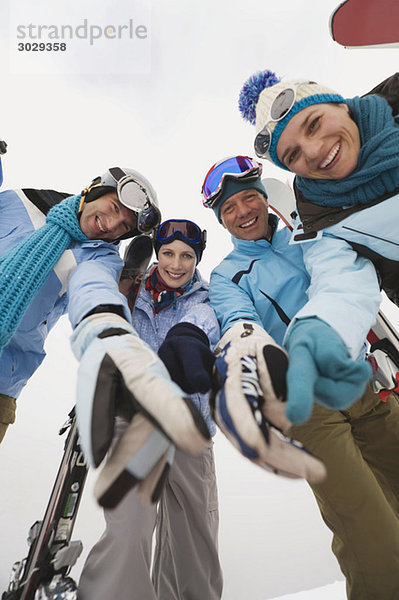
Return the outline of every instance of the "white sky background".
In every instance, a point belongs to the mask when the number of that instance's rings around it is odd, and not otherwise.
[[[8,44],[16,45],[15,32],[9,25],[9,4],[19,0],[0,0],[1,112],[0,134],[8,143],[9,151],[3,160],[5,175],[4,187],[50,187],[76,193],[109,166],[119,165],[135,168],[149,178],[158,192],[163,217],[190,218],[208,230],[208,246],[200,267],[204,277],[230,249],[230,237],[218,224],[212,212],[202,207],[200,189],[204,175],[212,163],[235,152],[253,155],[254,127],[243,121],[237,110],[237,97],[244,81],[258,69],[270,68],[285,78],[307,77],[334,88],[345,96],[364,93],[397,70],[398,50],[347,50],[334,43],[328,33],[328,19],[339,0],[255,0],[245,3],[234,0],[167,0],[152,0],[150,29],[151,63],[149,74],[43,75],[10,72]],[[221,553],[225,576],[225,600],[238,600],[244,597],[260,600],[328,584],[343,578],[329,549],[330,537],[319,516],[312,496],[305,483],[281,481],[244,462],[218,435],[217,450],[221,512]],[[65,318],[48,340],[49,356],[20,397],[18,422],[9,433],[0,453],[0,464],[3,474],[1,526],[3,542],[0,551],[0,589],[6,584],[12,561],[25,555],[26,530],[43,512],[63,445],[55,433],[73,402],[75,367],[67,339],[68,327]],[[87,494],[82,508],[84,524],[76,526],[87,551],[101,529],[101,516]],[[116,22],[115,2],[96,0],[80,0],[79,13],[93,21],[108,13]],[[286,178],[286,174],[265,162],[263,175]],[[134,18],[135,3],[118,0],[118,15],[129,6]],[[35,3],[40,11],[51,5],[53,12],[58,4],[51,0],[42,0]],[[105,46],[104,63],[110,69]],[[126,64],[126,48],[121,59]]]

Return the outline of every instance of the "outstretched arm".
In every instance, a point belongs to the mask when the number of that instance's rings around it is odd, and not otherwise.
[[[347,408],[361,396],[371,375],[370,366],[359,357],[364,346],[368,331],[375,322],[381,299],[377,276],[373,265],[369,260],[358,255],[347,242],[324,234],[320,241],[303,245],[305,263],[311,276],[311,284],[308,292],[309,301],[296,315],[289,327],[284,340],[290,359],[287,377],[288,394],[287,403],[287,416],[296,424],[304,422],[309,418],[315,401],[331,409],[340,410]]]
[[[375,322],[381,301],[381,294],[377,275],[373,264],[366,258],[357,254],[347,241],[328,235],[324,234],[318,242],[302,244],[305,265],[311,278],[311,282],[308,291],[309,302],[297,313],[288,330],[288,334],[296,319],[315,316],[321,319],[331,326],[341,337],[352,359],[357,359],[363,348],[368,332]]]
[[[223,336],[216,348],[215,376],[210,401],[214,419],[222,431],[234,446],[247,458],[261,467],[286,476],[303,477],[312,482],[321,481],[325,474],[323,465],[303,449],[300,444],[284,436],[283,431],[289,428],[290,423],[285,414],[286,402],[286,376],[288,361],[285,351],[275,343],[265,330],[261,322],[249,295],[230,280],[218,274],[211,277],[210,297],[212,305],[222,325]]]
[[[107,476],[104,481],[112,487],[109,491],[102,486],[99,493],[103,504],[110,506],[120,500],[126,489],[127,467],[134,469],[135,475],[129,474],[130,486],[151,476],[152,470],[168,459],[171,442],[187,452],[194,454],[201,453],[208,445],[210,436],[207,426],[200,412],[171,379],[167,370],[157,355],[141,340],[125,316],[128,312],[125,299],[118,291],[117,283],[110,269],[98,264],[90,268],[90,277],[97,276],[101,278],[91,286],[82,276],[83,268],[79,274],[81,285],[71,280],[69,295],[70,316],[73,324],[79,317],[83,317],[76,326],[72,338],[72,348],[79,363],[77,393],[77,415],[82,447],[89,463],[98,467],[111,447],[114,436],[115,417],[119,415],[132,422],[126,433],[128,441],[128,451],[121,438],[109,460],[121,455],[126,464],[121,466],[122,478],[115,481]],[[137,419],[138,414],[144,416],[144,420]],[[118,449],[123,448],[122,453],[114,454]],[[150,423],[152,428],[146,429]]]

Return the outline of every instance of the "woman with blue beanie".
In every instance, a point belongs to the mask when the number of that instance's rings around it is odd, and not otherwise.
[[[322,85],[307,80],[281,81],[272,71],[263,71],[249,78],[240,92],[239,107],[244,117],[256,126],[255,149],[257,156],[295,174],[294,187],[302,235],[294,237],[294,241],[304,241],[327,235],[346,240],[356,250],[372,260],[379,274],[382,287],[392,301],[398,304],[399,292],[399,246],[397,242],[397,229],[399,181],[399,74],[393,75],[362,97],[347,98]]]
[[[399,177],[399,74],[393,75],[364,96],[346,99],[332,90],[311,81],[281,81],[273,72],[265,71],[250,77],[241,91],[239,103],[242,115],[256,125],[255,150],[257,155],[296,175],[294,181],[297,215],[291,242],[298,243],[316,240],[302,245],[305,264],[312,277],[309,297],[318,289],[311,286],[321,275],[329,277],[331,262],[338,246],[344,244],[347,257],[362,255],[372,260],[378,274],[381,285],[391,300],[398,304],[399,280],[399,246],[397,237]],[[346,411],[337,412],[337,420],[332,414],[322,421],[315,411],[307,423],[292,428],[292,434],[312,451],[318,430],[328,450],[332,450],[339,437],[329,438],[333,426],[341,420],[348,433],[361,441],[356,455],[363,466],[352,475],[352,480],[340,485],[345,463],[352,451],[341,443],[336,450],[337,468],[328,471],[326,485],[331,489],[327,502],[323,500],[323,488],[314,490],[325,522],[334,533],[332,548],[347,579],[348,600],[356,600],[368,597],[390,600],[398,596],[397,568],[387,568],[389,559],[398,560],[399,549],[396,541],[388,556],[380,565],[375,553],[380,546],[378,557],[382,555],[387,540],[398,534],[399,488],[396,471],[397,465],[391,437],[397,434],[398,404],[396,394],[385,393],[384,403],[377,396],[373,406],[366,410],[362,399],[352,406],[349,419]],[[285,344],[290,352],[300,352],[306,330],[313,326],[323,341],[322,322],[305,320],[294,322]],[[358,530],[359,535],[351,535],[343,520],[334,520],[334,511],[346,511],[352,523],[359,519],[370,520],[377,526],[378,533],[371,539]],[[361,482],[367,478],[383,492],[373,511],[365,518],[365,508],[373,495],[364,493]],[[393,526],[383,535],[378,534],[382,529],[382,508],[384,504]],[[349,490],[355,501],[345,507],[341,497]],[[344,318],[350,327],[353,315],[349,312]],[[370,290],[366,287],[359,290],[366,299]]]
[[[205,598],[209,600],[219,600],[222,593],[222,575],[218,555],[218,503],[212,441],[204,453],[195,457],[173,448],[174,460],[170,459],[171,463],[162,492],[158,489],[150,506],[142,504],[143,494],[137,489],[130,490],[116,508],[105,510],[106,528],[103,535],[90,552],[82,573],[79,585],[79,600],[108,600],[113,597],[122,600],[151,600],[171,598]],[[212,435],[216,433],[210,414],[207,393],[210,387],[213,362],[212,348],[219,339],[220,333],[215,315],[209,304],[208,287],[196,267],[201,259],[206,241],[206,233],[190,220],[170,219],[159,225],[154,242],[158,262],[149,269],[137,298],[132,318],[132,322],[138,334],[161,358],[173,379],[187,393],[205,420]],[[154,527],[156,528],[156,544],[151,577],[151,552]],[[126,423],[119,422],[118,426],[122,432],[126,427]],[[124,293],[129,294],[124,286]]]

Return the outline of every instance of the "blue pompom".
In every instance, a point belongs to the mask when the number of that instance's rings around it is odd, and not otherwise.
[[[254,73],[245,83],[240,93],[238,107],[239,105],[239,110],[244,119],[249,121],[251,124],[255,125],[256,117],[256,107],[260,94],[266,87],[270,87],[280,82],[281,80],[274,72],[267,70]]]

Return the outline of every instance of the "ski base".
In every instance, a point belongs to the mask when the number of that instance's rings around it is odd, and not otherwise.
[[[82,545],[80,541],[71,542],[70,540],[87,474],[87,467],[79,443],[75,416],[73,411],[68,421],[61,430],[60,435],[69,429],[62,459],[45,513],[43,520],[35,522],[30,529],[28,536],[29,551],[27,557],[15,563],[13,567],[8,590],[2,594],[2,600],[36,600],[47,597],[56,600],[73,597],[69,595],[49,595],[51,589],[70,589],[75,585],[72,579],[66,576],[82,552]],[[66,584],[61,583],[63,579],[67,580]]]

